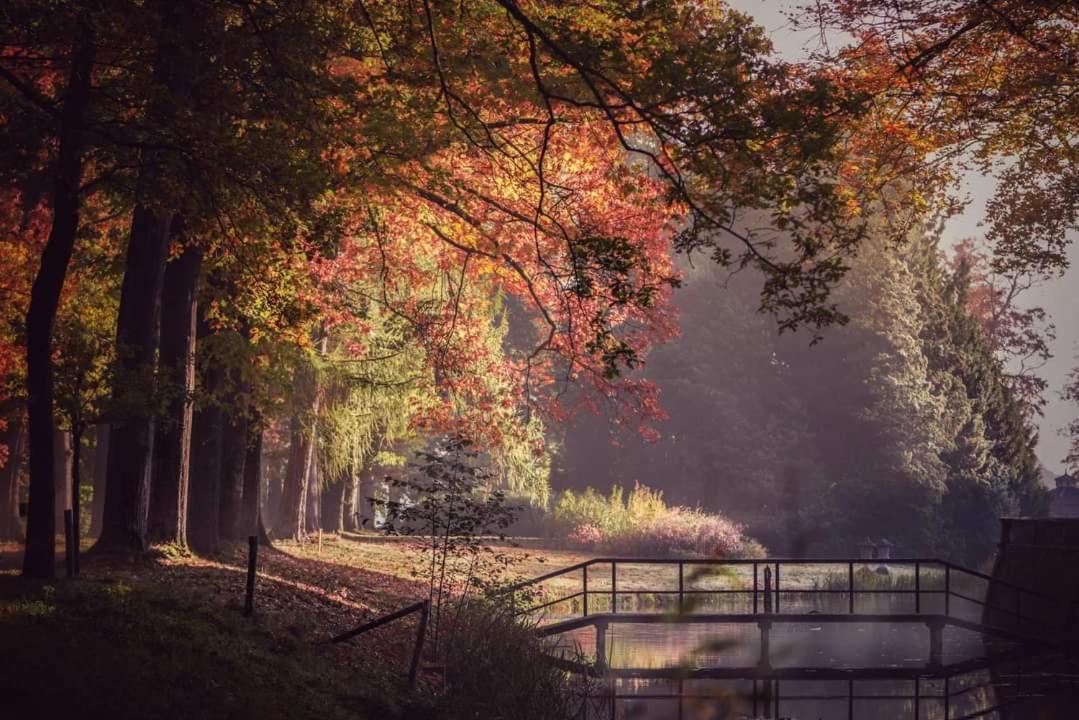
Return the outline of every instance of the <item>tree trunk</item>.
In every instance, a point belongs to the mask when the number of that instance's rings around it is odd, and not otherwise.
[[[344,486],[342,500],[343,508],[342,529],[348,531],[355,531],[359,530],[358,514],[359,476],[358,472],[353,468],[343,481]]]
[[[304,523],[306,506],[307,483],[310,472],[314,446],[310,439],[314,429],[304,428],[301,418],[294,416],[290,421],[290,450],[282,490],[282,494],[275,527],[275,536],[300,541],[306,536]]]
[[[52,577],[55,573],[55,500],[53,442],[54,415],[52,341],[55,318],[64,281],[78,231],[83,150],[82,126],[89,99],[92,72],[96,48],[92,30],[85,21],[80,21],[72,54],[71,66],[61,114],[58,156],[53,179],[52,226],[31,291],[31,298],[26,320],[30,493],[23,575],[27,577]]]
[[[295,372],[297,393],[307,405],[304,415],[307,419],[306,424],[301,416],[294,414],[290,421],[290,451],[282,491],[282,496],[275,528],[275,536],[300,541],[306,538],[307,497],[309,486],[309,477],[312,473],[317,443],[317,420],[320,404],[320,393],[314,369],[308,366],[302,366]],[[324,336],[319,344],[320,353],[325,352],[326,342]]]
[[[239,539],[237,532],[243,497],[244,477],[248,435],[248,422],[243,416],[228,418],[227,413],[222,426],[222,460],[219,511],[219,531],[221,538],[231,540]]]
[[[337,481],[323,488],[321,510],[322,529],[328,532],[340,534],[345,528],[344,522],[347,490],[352,486],[347,475],[342,475]]]
[[[0,541],[23,540],[23,535],[18,513],[18,476],[25,448],[26,433],[23,412],[19,411],[7,417],[7,425],[0,437],[0,445],[4,445],[7,449],[5,464],[0,469]]]
[[[264,504],[261,516],[264,523],[268,528],[276,529],[278,525],[279,514],[282,503],[284,476],[281,472],[264,472],[265,480],[265,491]],[[291,460],[292,450],[290,441],[289,457]]]
[[[195,411],[192,428],[192,459],[191,463],[187,527],[189,544],[198,552],[213,553],[219,548],[219,504],[223,434],[223,414],[216,402],[211,402]],[[203,382],[204,392],[208,395],[218,392],[223,378],[221,369],[214,364],[206,370]],[[198,342],[202,343],[211,331],[205,317],[200,313],[198,325]]]
[[[54,432],[54,489],[56,501],[55,503],[54,522],[58,528],[63,528],[65,510],[71,508],[71,485],[73,466],[73,455],[72,436],[70,432],[57,428]]]
[[[155,395],[152,380],[157,344],[157,327],[169,235],[169,219],[143,206],[137,206],[134,211],[126,261],[117,325],[117,377],[114,383],[113,402],[122,409],[112,424],[102,533],[99,542],[102,546],[143,551],[146,546],[146,526],[148,517],[154,426],[151,398]]]
[[[97,426],[94,454],[93,489],[91,503],[91,519],[89,535],[96,538],[100,535],[103,515],[109,441],[109,424],[102,423]]]
[[[158,342],[157,330],[170,235],[182,231],[182,219],[168,208],[183,191],[184,178],[171,173],[165,150],[153,149],[143,154],[138,179],[139,202],[134,208],[118,317],[117,341],[119,372],[113,395],[114,399],[128,395],[122,415],[113,424],[109,456],[105,514],[100,542],[104,545],[139,550],[146,547],[154,435],[154,414],[146,398],[121,392],[126,384],[153,393],[152,377]],[[149,121],[167,134],[182,109],[190,108],[197,69],[191,65],[202,58],[189,47],[205,19],[203,4],[159,1],[160,25],[152,78],[152,90],[146,99]]]
[[[310,472],[307,484],[307,497],[305,505],[305,529],[308,534],[317,533],[321,526],[321,501],[322,487],[320,481],[320,473],[318,453],[316,448],[313,452]]]
[[[259,534],[260,493],[262,482],[262,430],[251,428],[244,461],[243,483],[241,505],[235,532],[236,536],[243,537]]]
[[[184,547],[187,543],[187,521],[195,372],[198,279],[201,262],[201,251],[189,245],[179,258],[167,264],[162,295],[161,334],[159,364],[170,390],[166,416],[156,427],[148,525],[148,535],[151,541],[177,544]]]

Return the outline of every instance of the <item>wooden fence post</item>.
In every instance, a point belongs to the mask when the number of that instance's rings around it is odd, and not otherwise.
[[[254,594],[257,562],[258,544],[258,539],[257,535],[252,535],[248,537],[249,551],[244,616],[251,616],[253,613]]]
[[[416,683],[424,643],[427,629],[430,605],[430,601],[425,601],[420,612],[420,618],[414,650],[409,673],[409,678],[410,688],[414,688]]]

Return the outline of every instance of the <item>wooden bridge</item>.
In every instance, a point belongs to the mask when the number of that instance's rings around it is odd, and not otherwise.
[[[539,634],[550,635],[595,626],[600,647],[611,623],[756,623],[761,631],[762,665],[768,666],[769,631],[774,625],[796,623],[828,624],[882,622],[925,625],[930,634],[931,666],[940,662],[943,628],[955,627],[1018,643],[1054,643],[1065,624],[1071,621],[1069,609],[1058,599],[943,560],[928,558],[874,560],[862,559],[701,559],[595,558],[512,586],[516,613],[536,621]]]

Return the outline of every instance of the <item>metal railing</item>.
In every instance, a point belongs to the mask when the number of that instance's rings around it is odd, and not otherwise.
[[[650,597],[654,605],[671,605],[655,602],[659,597],[674,601],[673,607],[665,607],[662,611],[692,616],[703,599],[711,597],[742,598],[745,614],[782,614],[791,606],[812,597],[846,597],[847,603],[831,603],[830,611],[861,615],[859,599],[883,596],[906,597],[913,601],[913,614],[929,614],[958,617],[956,604],[975,610],[981,617],[964,620],[1007,626],[1016,631],[1057,631],[1069,621],[1070,610],[1062,600],[943,560],[932,558],[894,559],[702,559],[594,558],[517,584],[508,589],[518,615],[533,614],[568,605],[570,612],[556,613],[556,620],[593,615],[602,606],[611,615],[633,609],[629,600]],[[662,568],[677,568],[677,575],[658,587],[640,587],[638,582],[619,584],[619,570],[631,566],[644,567],[653,576]],[[564,585],[571,582],[571,591],[553,598],[545,597],[544,586],[552,581]],[[815,568],[819,582],[809,586],[800,583],[795,568]],[[715,580],[717,569],[725,582],[702,588],[695,582],[703,575]],[[790,575],[796,578],[785,586],[782,580]],[[887,569],[879,574],[873,567]]]
[[[420,617],[408,676],[410,685],[414,687],[417,677],[430,614],[430,600],[423,600],[378,618],[331,638],[328,642],[335,643],[343,642],[417,612],[420,613]]]

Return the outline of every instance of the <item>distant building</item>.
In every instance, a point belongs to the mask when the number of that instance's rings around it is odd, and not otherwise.
[[[1049,516],[1055,518],[1079,518],[1079,480],[1071,475],[1065,474],[1055,478],[1055,488],[1050,493],[1050,501]]]

